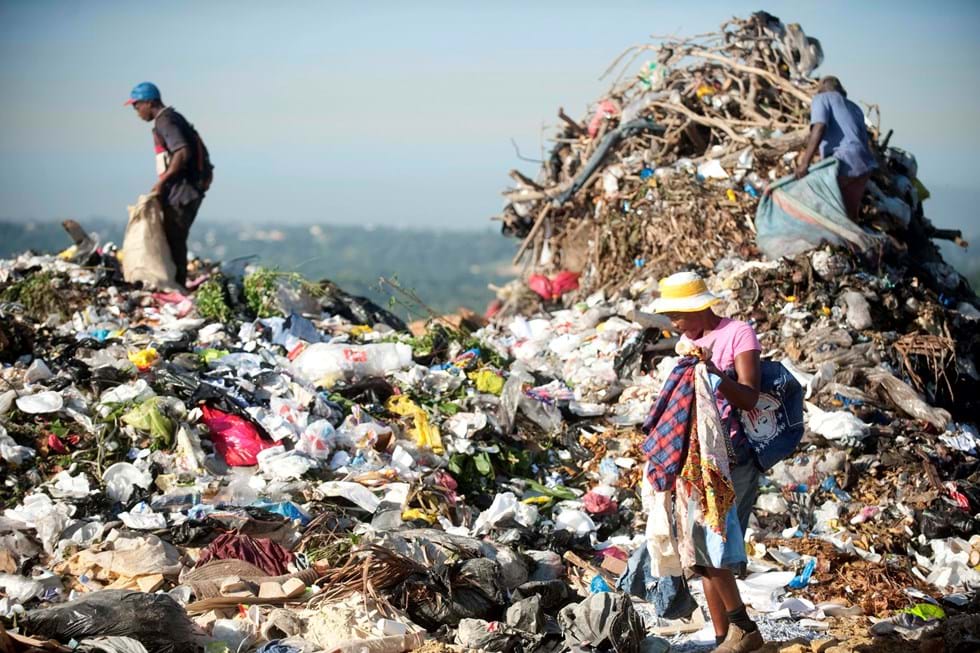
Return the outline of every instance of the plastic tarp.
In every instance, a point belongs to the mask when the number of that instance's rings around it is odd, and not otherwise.
[[[838,161],[832,157],[810,167],[808,175],[799,180],[792,176],[783,177],[771,186],[771,192],[760,201],[756,214],[757,246],[767,257],[774,260],[783,257],[792,257],[827,243],[836,246],[847,246],[863,252],[875,245],[876,237],[848,218],[838,184]]]

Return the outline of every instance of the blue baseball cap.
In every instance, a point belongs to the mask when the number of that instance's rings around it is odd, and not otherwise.
[[[155,84],[148,82],[143,82],[136,85],[132,90],[130,94],[130,98],[123,105],[130,105],[136,102],[140,101],[161,100],[161,94],[158,88]]]

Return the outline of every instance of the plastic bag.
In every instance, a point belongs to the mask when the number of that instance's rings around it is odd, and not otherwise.
[[[52,607],[28,612],[23,621],[24,630],[29,634],[55,639],[64,642],[74,639],[79,640],[95,636],[123,636],[135,639],[144,645],[149,653],[181,653],[204,650],[198,643],[198,631],[181,606],[167,594],[152,594],[121,590],[106,590],[83,595],[79,599]]]
[[[248,421],[238,416],[229,414],[209,406],[202,406],[202,420],[211,432],[211,439],[214,444],[215,449],[228,466],[253,466],[257,464],[257,456],[260,451],[275,446],[275,444],[262,439],[255,427]]]
[[[405,395],[392,395],[385,406],[390,411],[399,415],[413,417],[414,427],[408,431],[415,437],[417,445],[431,450],[435,453],[441,455],[444,450],[438,425],[430,424],[426,412]]]
[[[148,473],[140,470],[132,464],[127,462],[118,462],[106,469],[102,479],[107,496],[114,502],[128,503],[135,486],[145,489],[149,488],[153,481],[153,477]]]
[[[540,296],[546,301],[556,301],[565,294],[579,288],[579,274],[568,271],[562,271],[550,279],[543,275],[536,274],[529,277],[527,282],[530,289]]]
[[[382,343],[363,345],[316,343],[306,348],[294,361],[295,372],[311,384],[341,376],[358,377],[382,376],[389,372],[408,367],[412,361],[412,350],[410,346],[402,343]]]
[[[126,424],[150,434],[154,441],[168,449],[172,444],[174,429],[174,422],[162,414],[159,405],[160,401],[159,397],[152,397],[122,416],[121,420]]]
[[[120,254],[125,281],[132,283],[139,281],[148,286],[164,289],[176,288],[175,274],[176,270],[165,234],[163,210],[157,197],[152,195],[140,195],[135,206],[129,206],[129,217]]]
[[[854,290],[848,290],[840,295],[840,300],[843,301],[846,307],[846,319],[849,326],[854,329],[860,331],[873,327],[873,321],[870,314],[870,308],[867,300],[862,293]]]
[[[934,426],[940,431],[944,431],[951,419],[950,413],[943,409],[930,406],[924,401],[912,387],[885,370],[880,369],[868,374],[868,381],[880,387],[886,397],[903,413],[913,418],[922,420]]]
[[[829,440],[837,441],[847,444],[853,444],[867,437],[870,433],[870,427],[852,413],[845,411],[824,411],[812,404],[807,403],[807,426],[813,432]]]

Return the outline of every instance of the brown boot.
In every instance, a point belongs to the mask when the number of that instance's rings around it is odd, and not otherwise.
[[[719,646],[714,649],[712,653],[751,653],[760,649],[764,646],[764,642],[760,632],[757,628],[754,632],[747,632],[733,623],[729,627],[727,636],[723,642]]]

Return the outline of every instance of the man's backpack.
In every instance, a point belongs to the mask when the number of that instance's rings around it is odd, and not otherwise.
[[[211,162],[209,152],[198,132],[189,122],[188,124],[196,142],[197,182],[199,188],[202,192],[206,192],[210,187],[213,181],[213,173],[214,167]]]

